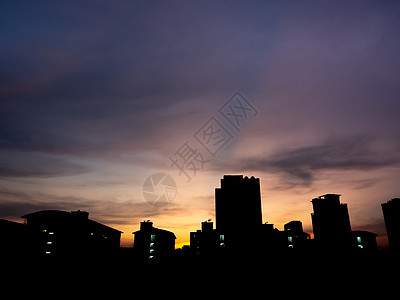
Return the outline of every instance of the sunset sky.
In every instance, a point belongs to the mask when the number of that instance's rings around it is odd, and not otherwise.
[[[302,220],[305,231],[312,233],[310,200],[322,194],[333,193],[342,194],[341,201],[347,203],[353,230],[368,230],[378,234],[379,245],[387,244],[381,204],[400,195],[400,1],[95,1],[88,1],[3,1],[0,5],[0,218],[22,222],[21,215],[44,209],[87,210],[90,218],[124,232],[120,244],[132,247],[134,231],[138,230],[140,221],[150,219],[154,226],[175,232],[177,247],[189,241],[189,232],[199,229],[201,222],[211,218],[214,222],[214,192],[224,174],[240,174],[261,178],[263,220],[282,230],[284,224],[292,220]],[[158,172],[169,174],[177,184],[177,195],[170,205],[155,207],[143,198],[142,187],[147,177]],[[231,133],[231,138],[213,158],[193,137],[212,116]],[[187,142],[204,156],[205,164],[189,181],[171,162],[171,157]],[[236,130],[218,111],[238,90],[256,110]]]

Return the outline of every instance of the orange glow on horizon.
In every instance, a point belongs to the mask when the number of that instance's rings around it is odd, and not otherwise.
[[[175,249],[178,249],[183,247],[184,246],[190,246],[190,241],[183,241],[185,242],[175,243]]]

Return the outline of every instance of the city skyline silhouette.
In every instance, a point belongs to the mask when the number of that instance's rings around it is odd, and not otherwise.
[[[190,244],[175,249],[175,233],[157,226],[157,220],[144,220],[140,222],[140,229],[133,232],[134,240],[132,248],[120,247],[121,231],[89,219],[89,213],[81,210],[68,212],[57,210],[42,210],[23,215],[26,223],[18,223],[0,219],[0,256],[7,274],[6,283],[21,268],[29,270],[29,275],[22,276],[17,283],[38,284],[45,282],[46,286],[59,287],[69,291],[71,282],[76,282],[81,287],[79,293],[102,294],[107,290],[126,285],[139,284],[138,289],[148,289],[156,285],[171,285],[178,282],[182,288],[191,290],[206,278],[208,287],[218,288],[222,279],[246,288],[259,286],[263,281],[271,290],[287,284],[290,277],[290,287],[296,290],[296,295],[308,295],[304,287],[311,279],[315,288],[338,288],[335,280],[340,277],[341,281],[362,280],[363,284],[370,284],[379,286],[398,280],[393,273],[397,270],[400,260],[397,242],[400,236],[399,217],[400,198],[395,198],[381,204],[390,237],[390,248],[378,248],[375,233],[363,230],[352,230],[347,204],[340,202],[340,194],[325,194],[312,199],[313,210],[310,214],[314,230],[313,235],[304,231],[302,220],[293,220],[284,225],[284,230],[279,230],[272,224],[262,221],[265,216],[261,214],[260,179],[253,176],[223,175],[220,187],[215,187],[216,228],[211,219],[201,222],[201,228],[190,233]],[[225,288],[223,294],[235,294],[241,288]],[[360,294],[359,288],[346,286],[346,292]],[[244,209],[237,206],[237,201],[244,201]],[[92,288],[100,284],[105,286],[100,288]],[[390,285],[385,291],[391,291]]]
[[[345,287],[351,286],[358,291],[377,290],[382,297],[388,286],[395,287],[398,257],[398,213],[400,166],[400,55],[400,2],[394,0],[280,1],[238,0],[230,1],[140,0],[108,2],[87,0],[57,2],[44,0],[39,2],[25,1],[7,1],[1,4],[0,92],[0,249],[5,277],[19,287],[12,292],[33,292],[32,286],[43,295],[60,296],[63,291],[78,291],[81,285],[96,293],[109,288],[130,291],[134,297],[142,289],[152,294],[163,280],[169,290],[188,285],[191,294],[199,290],[215,290],[223,294],[244,287],[247,298],[253,298],[251,292],[278,292],[299,297],[300,291],[320,297],[335,291],[346,297]],[[49,294],[50,287],[59,285],[57,294]]]
[[[132,260],[144,263],[158,263],[166,261],[179,254],[191,258],[207,256],[213,258],[233,255],[238,258],[252,249],[253,255],[262,257],[272,251],[276,255],[290,255],[290,251],[302,253],[319,251],[324,252],[333,252],[354,253],[361,255],[379,253],[375,233],[363,230],[352,230],[347,203],[340,203],[340,194],[325,194],[312,199],[313,210],[310,214],[313,227],[312,236],[303,230],[302,220],[292,220],[285,225],[283,231],[275,228],[273,224],[261,221],[266,217],[261,213],[262,201],[260,190],[260,179],[241,175],[224,175],[221,181],[221,187],[215,188],[215,205],[216,225],[215,229],[211,218],[201,223],[201,230],[190,232],[190,244],[176,250],[175,243],[176,236],[173,232],[155,227],[151,220],[140,222],[140,230],[133,232],[134,238]],[[23,258],[25,256],[33,258],[55,257],[62,259],[73,257],[78,258],[86,258],[92,255],[118,255],[117,249],[123,249],[120,244],[121,231],[89,219],[89,213],[81,210],[67,212],[56,210],[46,210],[29,213],[21,216],[27,222],[17,223],[1,219],[0,230],[3,236],[1,249],[6,256]],[[400,233],[398,223],[400,198],[395,198],[381,204],[389,239],[390,252],[397,253],[398,249],[397,241]],[[256,245],[252,245],[251,240],[256,241]]]
[[[154,4],[144,3],[50,3],[46,1],[37,5],[6,3],[1,11],[4,26],[0,29],[3,39],[0,90],[0,218],[19,222],[21,215],[41,210],[88,211],[94,220],[122,231],[121,244],[129,248],[133,242],[132,231],[138,230],[143,219],[157,220],[157,226],[175,232],[177,247],[190,243],[188,233],[199,227],[199,220],[214,219],[214,191],[210,188],[218,183],[222,174],[253,174],[261,179],[262,209],[268,221],[280,230],[294,218],[302,220],[304,231],[312,232],[310,200],[326,193],[340,194],[349,207],[352,229],[375,232],[379,247],[388,247],[380,204],[398,196],[399,156],[398,82],[399,68],[398,2],[388,0],[378,4],[357,0],[330,4],[291,1],[287,4],[267,1],[225,3],[209,1],[203,3],[169,2],[155,0]],[[166,174],[164,183],[168,190],[157,198],[152,180],[154,174]]]

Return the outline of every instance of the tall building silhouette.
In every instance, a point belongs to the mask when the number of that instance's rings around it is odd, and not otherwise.
[[[259,178],[253,178],[243,177],[243,175],[224,175],[223,179],[221,179],[221,187],[215,189],[216,226],[217,231],[229,233],[244,230],[250,230],[262,224],[261,200],[260,185]]]
[[[382,209],[386,228],[388,238],[389,242],[389,247],[393,250],[400,250],[400,198],[394,198],[385,203],[381,204]]]
[[[319,242],[325,247],[334,248],[351,247],[351,228],[347,204],[340,203],[340,194],[327,194],[315,198],[311,201],[313,206],[313,212],[311,215],[314,235],[314,239]]]

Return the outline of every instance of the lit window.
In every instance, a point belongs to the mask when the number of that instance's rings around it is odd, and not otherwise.
[[[54,234],[54,232],[50,232],[47,234],[52,235]]]
[[[293,237],[292,236],[288,236],[288,242],[293,242]]]
[[[52,253],[50,251],[46,251],[45,254],[47,255]]]
[[[48,241],[47,244],[50,245],[53,243],[50,241]]]
[[[361,237],[357,237],[357,242],[360,243],[361,243]]]
[[[93,236],[94,234],[95,233],[91,232],[90,235]]]
[[[45,232],[43,233],[47,232],[47,229],[43,229],[42,232]]]
[[[150,239],[152,241],[154,241],[156,236],[153,234],[151,234]]]
[[[224,240],[224,235],[222,233],[220,236],[220,241],[223,242]]]

